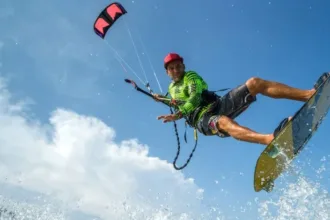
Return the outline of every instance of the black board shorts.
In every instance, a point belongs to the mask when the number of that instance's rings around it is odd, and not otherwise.
[[[221,137],[226,137],[230,136],[225,132],[222,132],[217,129],[216,125],[219,118],[224,115],[232,119],[236,118],[238,116],[249,107],[250,104],[256,101],[256,97],[251,95],[246,85],[243,84],[231,90],[226,94],[220,98],[219,104],[217,106],[214,110],[210,112],[206,112],[200,119],[197,123],[197,130],[207,136],[213,135],[217,135]]]

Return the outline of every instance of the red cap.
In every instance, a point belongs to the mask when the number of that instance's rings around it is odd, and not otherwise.
[[[176,53],[169,53],[164,59],[164,66],[166,70],[168,63],[169,63],[176,60],[181,60],[179,61],[183,62],[183,58],[178,54]]]

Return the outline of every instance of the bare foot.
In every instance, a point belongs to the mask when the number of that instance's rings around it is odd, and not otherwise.
[[[314,87],[313,89],[309,90],[309,92],[306,98],[306,102],[307,101],[315,94],[316,90]]]
[[[270,134],[268,135],[267,135],[266,139],[266,143],[264,144],[268,145],[272,142],[274,138],[274,134]]]

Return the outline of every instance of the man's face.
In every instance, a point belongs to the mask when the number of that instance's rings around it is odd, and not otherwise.
[[[173,61],[169,63],[166,70],[167,74],[171,77],[171,79],[175,82],[179,81],[183,77],[185,69],[185,66],[181,61],[177,60],[178,61]]]

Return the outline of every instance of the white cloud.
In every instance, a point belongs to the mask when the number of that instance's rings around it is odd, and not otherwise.
[[[135,213],[135,219],[170,219],[165,216],[177,219],[187,214],[187,219],[202,213],[201,198],[204,190],[198,188],[192,179],[186,179],[181,172],[175,171],[170,164],[158,158],[148,156],[148,147],[135,140],[126,140],[120,143],[115,143],[115,131],[97,118],[77,114],[69,110],[57,109],[51,115],[49,124],[45,125],[28,117],[25,108],[24,102],[11,103],[10,94],[1,82],[0,101],[0,179],[3,183],[21,187],[26,190],[45,194],[62,201],[74,209],[78,202],[80,210],[86,213],[102,216],[106,219],[129,219],[127,215]]]

